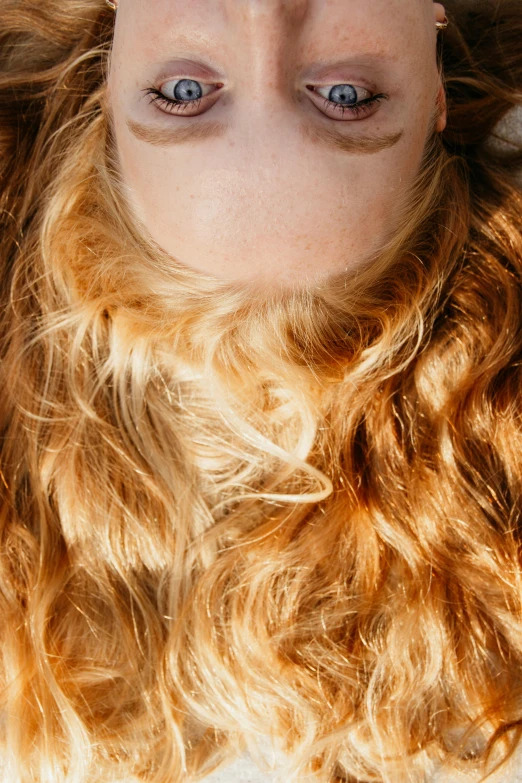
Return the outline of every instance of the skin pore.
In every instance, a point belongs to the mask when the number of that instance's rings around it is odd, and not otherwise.
[[[109,80],[109,101],[121,173],[136,220],[155,242],[179,263],[219,279],[231,281],[265,281],[291,286],[354,270],[380,248],[393,231],[399,209],[419,168],[425,145],[435,119],[437,132],[444,130],[446,119],[444,95],[436,60],[436,23],[444,18],[444,6],[427,0],[251,0],[119,0]]]

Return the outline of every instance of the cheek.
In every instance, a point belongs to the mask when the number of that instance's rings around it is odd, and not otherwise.
[[[172,218],[172,211],[169,207],[173,196],[181,189],[172,170],[166,151],[153,148],[150,144],[138,142],[131,138],[127,130],[117,125],[116,130],[117,149],[122,178],[130,193],[134,211],[147,227],[157,220],[163,222],[168,218]]]
[[[384,151],[373,156],[359,157],[350,175],[345,177],[342,186],[342,204],[347,213],[351,214],[358,234],[363,240],[369,229],[377,233],[376,240],[389,235],[397,225],[397,219],[401,206],[420,167],[424,145],[422,140],[413,143],[403,138],[396,148]]]

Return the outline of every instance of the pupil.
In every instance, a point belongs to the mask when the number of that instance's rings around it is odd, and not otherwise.
[[[174,90],[174,97],[178,100],[192,100],[201,97],[202,91],[198,84],[195,80],[184,79],[179,81]]]
[[[345,85],[338,85],[331,89],[330,100],[344,104],[351,105],[357,102],[357,91],[350,85],[343,84]]]

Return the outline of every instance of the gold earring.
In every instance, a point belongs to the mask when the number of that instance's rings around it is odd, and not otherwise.
[[[111,2],[111,0],[106,0],[106,4],[111,10],[116,11],[117,9],[117,5],[115,2]]]
[[[440,30],[444,30],[448,27],[449,23],[447,16],[445,16],[443,21],[441,22],[436,22],[436,27],[438,31]]]

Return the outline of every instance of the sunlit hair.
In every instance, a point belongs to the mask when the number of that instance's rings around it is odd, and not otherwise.
[[[105,83],[113,20],[103,0],[0,0],[0,211],[1,305],[0,606],[1,780],[6,783],[97,783],[133,776],[152,783],[178,783],[200,779],[218,763],[269,739],[285,758],[284,783],[310,775],[318,781],[424,781],[444,761],[448,780],[505,779],[506,768],[493,772],[522,735],[522,370],[522,194],[514,175],[522,156],[514,146],[492,147],[488,140],[499,120],[522,99],[522,5],[514,0],[479,14],[447,6],[452,24],[438,42],[449,105],[449,127],[427,139],[425,158],[394,236],[366,269],[294,290],[271,290],[217,281],[176,264],[145,237],[129,211],[110,131]]]

